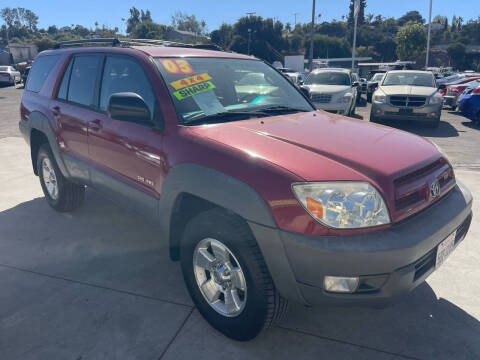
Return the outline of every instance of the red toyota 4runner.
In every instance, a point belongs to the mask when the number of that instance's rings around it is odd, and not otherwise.
[[[127,45],[66,47],[39,54],[31,70],[22,99],[20,129],[31,149],[33,171],[38,176],[47,201],[56,211],[72,211],[83,203],[86,186],[94,188],[116,202],[141,214],[160,226],[158,238],[169,245],[171,259],[180,261],[186,285],[197,308],[210,324],[228,336],[240,340],[252,339],[286,308],[287,299],[307,305],[383,306],[407,293],[425,280],[464,238],[471,222],[472,195],[456,178],[449,162],[432,143],[420,137],[398,130],[316,110],[307,97],[271,66],[252,57],[226,52],[175,46],[137,46],[132,42]]]

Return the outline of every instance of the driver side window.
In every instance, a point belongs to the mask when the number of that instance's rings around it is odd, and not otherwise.
[[[156,123],[155,118],[157,118],[158,108],[155,95],[152,88],[149,80],[140,64],[134,60],[129,58],[123,57],[107,56],[103,73],[101,86],[99,108],[106,112],[108,107],[110,96],[116,93],[131,92],[138,94],[142,97],[150,111],[152,121]]]

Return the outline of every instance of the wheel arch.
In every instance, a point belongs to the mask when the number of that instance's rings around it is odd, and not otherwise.
[[[35,175],[38,175],[36,168],[36,160],[40,146],[46,142],[50,147],[60,170],[63,176],[68,177],[69,174],[62,158],[55,133],[48,118],[38,111],[34,111],[29,115],[28,122],[28,126],[30,129],[30,133],[29,138],[30,144],[32,165]]]
[[[190,163],[183,163],[171,169],[165,181],[159,203],[160,222],[163,232],[168,240],[169,251],[171,259],[175,261],[179,260],[180,240],[184,227],[189,220],[198,213],[215,207],[219,208],[233,216],[237,216],[246,221],[258,223],[270,227],[277,227],[274,219],[268,206],[263,199],[255,190],[245,183],[226,174],[210,168]]]

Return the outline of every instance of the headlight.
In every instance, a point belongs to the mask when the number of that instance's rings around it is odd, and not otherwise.
[[[346,93],[341,97],[340,102],[343,103],[349,103],[351,101],[352,95],[351,93]]]
[[[430,98],[430,104],[441,104],[443,101],[443,97],[439,94],[438,93],[436,94],[431,97]]]
[[[374,94],[374,101],[380,103],[386,103],[386,95],[382,94]]]
[[[371,184],[364,182],[338,181],[340,182],[333,182],[299,183],[291,186],[297,199],[303,206],[311,216],[324,225],[334,228],[361,228],[382,225],[391,223],[387,207],[382,197],[379,193]]]

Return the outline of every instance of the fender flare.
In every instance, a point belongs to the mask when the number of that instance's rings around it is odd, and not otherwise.
[[[69,173],[61,155],[56,136],[51,124],[50,120],[44,115],[37,111],[33,111],[29,116],[27,124],[28,130],[27,136],[30,144],[30,138],[32,129],[37,130],[45,135],[59,168],[62,173],[62,175],[68,178],[69,177]],[[34,160],[32,156],[32,166],[35,167]]]
[[[176,239],[172,236],[170,227],[177,202],[181,195],[186,193],[200,198],[232,212],[238,215],[247,221],[263,225],[268,227],[275,228],[276,224],[268,206],[260,195],[255,190],[245,183],[226,174],[210,168],[191,163],[183,163],[174,167],[170,170],[162,188],[158,211],[161,228],[169,242],[170,253],[171,259],[176,259],[175,255],[178,248],[180,239]]]

